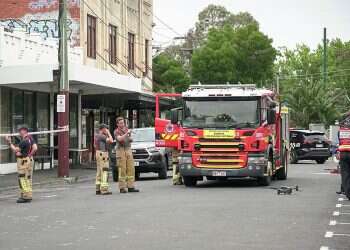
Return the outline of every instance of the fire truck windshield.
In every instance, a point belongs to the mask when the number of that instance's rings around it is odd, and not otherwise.
[[[185,114],[184,115],[183,126],[193,128],[255,128],[259,126],[259,114],[258,99],[246,100],[221,99],[211,98],[212,99],[206,98],[202,100],[197,98],[195,99],[191,99],[185,100],[184,105]]]

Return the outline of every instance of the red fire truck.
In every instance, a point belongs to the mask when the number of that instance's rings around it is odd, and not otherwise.
[[[209,180],[221,180],[233,178],[256,178],[259,184],[266,186],[270,184],[273,177],[283,180],[287,178],[287,169],[289,137],[288,129],[288,109],[279,104],[275,92],[262,88],[257,88],[253,85],[194,85],[181,94],[156,94],[156,117],[155,121],[156,133],[156,147],[171,147],[179,150],[179,170],[186,186],[194,186],[205,177]],[[160,97],[181,98],[182,106],[176,109],[171,110],[169,119],[160,118],[160,112],[159,101]]]

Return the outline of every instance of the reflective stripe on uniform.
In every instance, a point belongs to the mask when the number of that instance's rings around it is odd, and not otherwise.
[[[128,176],[125,178],[129,181],[134,181],[135,179],[135,177],[133,176]]]

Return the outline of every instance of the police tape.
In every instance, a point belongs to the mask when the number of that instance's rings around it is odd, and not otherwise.
[[[30,132],[27,134],[32,135],[40,135],[56,133],[66,132],[70,130],[68,129],[70,128],[66,127],[61,129],[55,130],[48,130],[42,131]],[[8,133],[6,134],[0,134],[0,137],[11,137],[18,136],[21,134],[17,133]]]

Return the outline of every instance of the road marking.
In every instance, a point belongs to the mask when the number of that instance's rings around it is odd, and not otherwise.
[[[337,221],[333,220],[331,220],[329,224],[331,226],[335,226],[337,223]]]
[[[341,225],[350,225],[350,222],[338,222],[335,220],[331,220],[329,224],[330,226]]]
[[[350,207],[350,203],[349,205],[345,204],[347,205],[343,204],[337,203],[339,204],[336,204],[337,209],[338,208],[343,207]]]
[[[325,238],[332,238],[334,234],[333,232],[329,231],[327,231],[325,235]]]
[[[42,198],[50,198],[57,197],[57,195],[45,195],[47,196],[42,196]]]
[[[350,212],[346,212],[334,211],[333,214],[333,216],[339,216],[341,214],[346,215],[350,215]]]
[[[342,198],[338,198],[338,201],[344,201],[346,199]]]
[[[322,247],[321,245],[320,250],[329,250],[329,247],[323,246]]]

